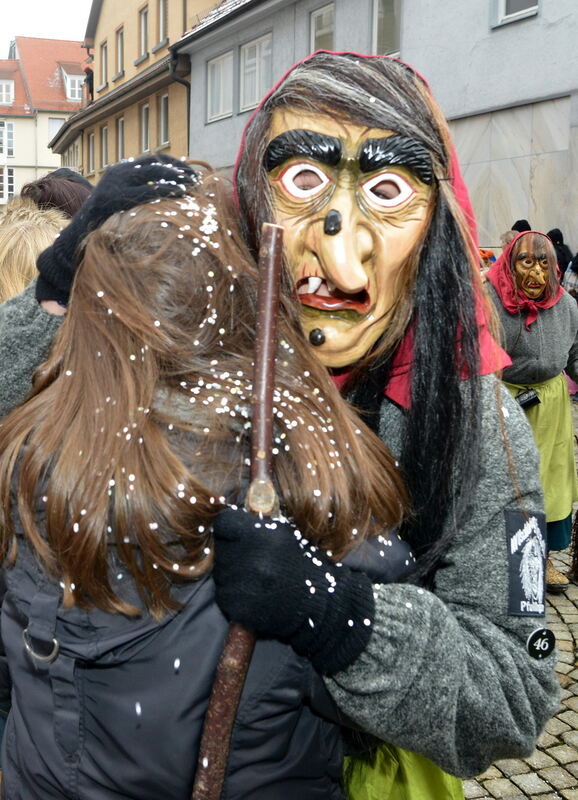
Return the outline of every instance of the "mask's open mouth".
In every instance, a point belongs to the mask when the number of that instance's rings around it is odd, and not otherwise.
[[[299,300],[303,305],[325,311],[354,311],[362,315],[368,314],[371,306],[370,294],[365,290],[351,294],[342,291],[330,282],[320,277],[308,277],[298,281],[296,287]]]

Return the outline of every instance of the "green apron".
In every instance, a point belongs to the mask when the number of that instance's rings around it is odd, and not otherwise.
[[[552,522],[564,519],[572,512],[573,503],[578,500],[578,493],[574,452],[574,440],[570,401],[566,380],[562,374],[541,383],[520,385],[503,381],[506,387],[514,397],[529,388],[535,389],[541,402],[524,410],[532,430],[536,444],[540,454],[540,478],[545,497],[545,506],[547,522]]]
[[[377,751],[374,766],[360,759],[346,758],[345,772],[349,800],[464,800],[462,782],[459,778],[449,775],[424,756],[387,744],[382,744]]]

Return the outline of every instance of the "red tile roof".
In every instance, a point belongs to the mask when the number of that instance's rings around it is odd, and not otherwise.
[[[66,89],[62,72],[63,66],[69,74],[83,76],[83,65],[87,56],[79,41],[73,41],[26,37],[16,37],[16,52],[24,80],[29,104],[36,110],[55,110],[73,112],[80,108],[80,101],[69,101],[66,97]]]
[[[19,62],[16,60],[0,60],[0,80],[10,80],[14,81],[14,99],[11,105],[0,105],[0,116],[32,115],[33,112],[30,106]]]

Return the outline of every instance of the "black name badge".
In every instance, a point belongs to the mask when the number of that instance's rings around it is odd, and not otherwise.
[[[505,519],[509,575],[509,593],[508,614],[516,616],[533,616],[540,617],[545,615],[545,568],[547,547],[546,542],[546,522],[544,513],[529,514],[513,509],[505,509]]]

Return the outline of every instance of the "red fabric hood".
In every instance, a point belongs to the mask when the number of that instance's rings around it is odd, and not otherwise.
[[[549,298],[533,300],[527,297],[522,290],[517,287],[511,268],[511,256],[516,242],[523,236],[529,233],[537,233],[549,239],[547,235],[537,231],[523,231],[516,236],[488,271],[486,275],[487,280],[491,283],[499,297],[505,309],[512,315],[521,311],[526,312],[525,328],[529,329],[536,320],[540,309],[547,309],[558,303],[565,291],[559,286],[557,292]]]

